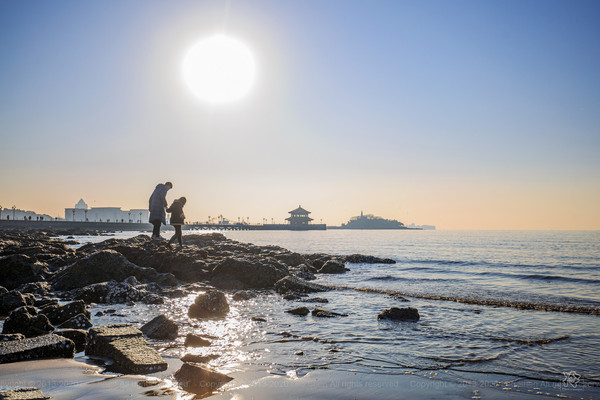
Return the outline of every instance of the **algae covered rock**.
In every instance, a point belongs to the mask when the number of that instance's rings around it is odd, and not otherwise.
[[[217,317],[221,317],[225,315],[229,312],[230,308],[224,293],[217,290],[210,290],[205,293],[198,295],[194,303],[190,307],[188,313],[189,317],[194,318]]]

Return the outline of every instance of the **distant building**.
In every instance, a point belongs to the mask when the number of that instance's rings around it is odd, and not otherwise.
[[[27,211],[19,209],[5,208],[0,208],[0,220],[14,220],[21,221],[25,220],[30,221],[51,221],[55,219],[49,215],[45,214],[40,214],[33,211]]]
[[[89,208],[82,198],[81,198],[73,208],[65,208],[65,221],[110,222],[139,223],[148,223],[148,209],[139,209],[123,210],[119,207],[95,207]]]
[[[313,219],[309,217],[310,212],[306,210],[299,206],[297,209],[290,211],[290,217],[286,218],[290,225],[308,225]]]

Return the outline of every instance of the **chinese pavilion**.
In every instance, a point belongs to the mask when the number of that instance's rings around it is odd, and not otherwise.
[[[313,219],[309,217],[310,212],[306,210],[299,206],[298,208],[289,212],[291,216],[285,219],[292,225],[306,225],[310,223]]]

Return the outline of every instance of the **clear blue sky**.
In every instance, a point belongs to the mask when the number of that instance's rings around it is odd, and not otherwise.
[[[168,179],[176,183],[172,195],[189,197],[188,215],[200,220],[208,215],[249,216],[256,222],[264,217],[281,219],[300,203],[329,224],[341,223],[362,210],[406,222],[429,223],[448,228],[475,228],[600,229],[600,36],[600,1],[147,1],[4,1],[0,2],[0,166],[0,205],[34,209],[56,215],[82,197],[92,206],[143,207],[154,184]],[[244,42],[256,56],[259,77],[251,93],[239,103],[214,108],[197,102],[184,87],[179,71],[186,48],[213,32],[224,32]]]

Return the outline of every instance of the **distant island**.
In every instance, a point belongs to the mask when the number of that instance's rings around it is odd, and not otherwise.
[[[423,228],[414,226],[408,227],[403,223],[399,221],[386,219],[370,214],[364,215],[362,210],[360,216],[353,217],[346,223],[338,227],[328,227],[328,229],[414,229],[419,230]]]

